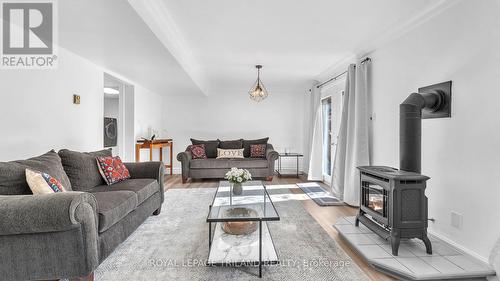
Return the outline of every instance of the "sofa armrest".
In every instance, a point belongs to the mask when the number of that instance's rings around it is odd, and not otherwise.
[[[128,170],[132,179],[139,179],[143,178],[152,179],[156,179],[160,187],[161,202],[165,201],[164,200],[164,185],[165,167],[163,162],[159,161],[152,161],[148,162],[136,162],[124,163]]]
[[[182,152],[178,153],[177,158],[177,160],[181,162],[182,177],[183,181],[184,183],[189,177],[190,162],[192,158],[191,152],[187,151]]]
[[[266,158],[268,162],[268,175],[271,176],[274,174],[275,165],[275,161],[278,159],[279,155],[279,153],[278,152],[274,150],[274,148],[272,144],[267,144],[266,151]]]
[[[183,162],[189,162],[192,158],[191,152],[187,151],[182,152],[178,153],[177,158],[178,161]]]
[[[0,272],[2,272],[2,280],[40,280],[80,277],[89,275],[99,264],[97,220],[97,203],[94,195],[84,192],[71,192],[67,192],[39,195],[14,195],[0,196],[0,251],[7,262],[0,262]],[[61,258],[61,252],[68,258]]]
[[[65,231],[76,228],[83,223],[85,228],[96,235],[98,222],[97,211],[97,203],[95,198],[92,194],[84,192],[71,192],[37,195],[14,195],[0,196],[0,235],[10,235]]]
[[[266,159],[268,159],[268,161],[272,161],[274,164],[274,161],[278,159],[279,155],[279,153],[278,152],[274,150],[274,148],[272,144],[267,144],[266,151]]]

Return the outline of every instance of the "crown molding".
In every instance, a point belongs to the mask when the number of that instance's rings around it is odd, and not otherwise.
[[[209,85],[206,74],[201,70],[200,65],[196,60],[191,49],[187,43],[178,28],[170,13],[162,0],[127,0],[130,4],[149,27],[152,31],[191,78],[203,94],[208,95],[210,91]],[[440,0],[432,3],[411,17],[396,23],[390,27],[372,37],[365,40],[352,52],[336,62],[326,69],[314,77],[315,80],[324,81],[330,77],[345,70],[348,64],[355,62],[372,53],[384,45],[401,37],[426,22],[434,18],[440,14],[463,0]]]
[[[421,25],[437,16],[463,0],[440,0],[431,4],[411,17],[403,21],[394,24],[389,28],[383,31],[371,38],[369,38],[359,45],[360,46],[351,53],[332,65],[316,76],[316,80],[323,81],[336,74],[345,71],[348,64],[356,62],[362,58],[367,56],[383,46],[397,39],[415,29]]]
[[[348,65],[358,60],[358,56],[355,54],[349,54],[351,55],[347,55],[343,58],[332,65],[315,77],[315,80],[320,82],[321,83],[329,79],[333,76],[337,76],[337,73],[341,73],[346,70]]]
[[[142,0],[127,0],[132,7],[139,15],[161,42],[167,49],[197,86],[203,94],[208,95],[208,82],[200,68],[200,64],[196,60],[190,47],[189,47],[164,3],[160,0],[150,0],[146,1]]]

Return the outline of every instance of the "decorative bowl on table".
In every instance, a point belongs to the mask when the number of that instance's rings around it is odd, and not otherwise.
[[[258,227],[258,221],[231,221],[229,222],[223,222],[221,226],[223,231],[228,234],[235,235],[245,235],[253,233]],[[252,209],[248,208],[240,207],[235,207],[229,209],[225,211],[224,217],[231,218],[242,218],[242,219],[250,217],[255,217],[258,215],[256,211]]]

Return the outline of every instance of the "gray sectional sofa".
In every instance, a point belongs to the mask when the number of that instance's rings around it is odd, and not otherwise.
[[[228,170],[235,167],[249,170],[253,178],[264,178],[267,180],[272,180],[274,173],[275,162],[278,158],[278,152],[275,151],[272,144],[266,143],[268,138],[256,140],[248,140],[222,141],[218,140],[212,141],[202,141],[192,140],[193,144],[206,143],[208,147],[213,146],[221,148],[238,148],[236,142],[241,141],[244,149],[245,158],[225,159],[217,159],[213,153],[207,151],[207,159],[192,159],[192,156],[188,149],[178,154],[177,159],[181,162],[182,176],[182,182],[185,183],[188,179],[215,178],[223,178]],[[256,144],[263,143],[267,144],[265,158],[250,158],[248,149],[250,144]]]
[[[131,175],[131,179],[107,186],[101,177],[94,157],[112,155],[109,150],[90,153],[83,153],[66,150],[62,150],[58,153],[51,151],[43,155],[25,160],[0,163],[0,280],[50,280],[62,278],[72,278],[91,277],[99,264],[140,225],[152,214],[159,215],[164,197],[163,181],[164,175],[164,165],[160,162],[125,163]],[[70,191],[44,195],[32,195],[25,179],[25,168],[32,169],[47,173],[56,178]]]

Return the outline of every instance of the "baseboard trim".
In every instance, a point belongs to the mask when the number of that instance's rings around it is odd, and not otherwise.
[[[441,234],[434,231],[428,230],[428,233],[448,243],[454,247],[465,253],[470,255],[477,259],[478,259],[487,264],[489,264],[489,262],[488,258],[484,257],[481,255],[464,246],[459,244],[446,236]]]

